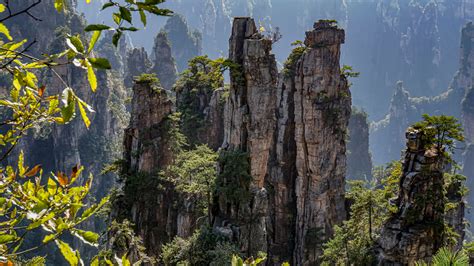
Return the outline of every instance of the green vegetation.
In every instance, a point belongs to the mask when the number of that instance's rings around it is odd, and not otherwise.
[[[210,207],[212,203],[212,194],[215,188],[215,184],[216,170],[215,166],[217,161],[217,153],[213,151],[205,145],[199,145],[194,149],[187,151],[183,151],[176,156],[174,163],[160,174],[173,183],[177,192],[183,194],[182,198],[190,199],[184,195],[191,196],[191,200],[197,203],[197,211],[203,214],[207,213],[209,224],[211,224],[211,220]]]
[[[430,266],[428,265],[435,266],[465,266],[469,265],[469,257],[466,252],[465,250],[454,251],[448,248],[444,247],[439,250],[438,251],[432,259],[432,263],[427,263],[423,261],[416,262],[414,266]]]
[[[344,65],[343,66],[340,71],[342,76],[347,80],[349,80],[349,78],[355,78],[359,77],[360,73],[361,72],[355,72],[352,67],[353,66]],[[350,83],[349,81],[348,86],[351,87],[352,85],[351,81]]]
[[[188,239],[177,237],[171,242],[163,246],[161,258],[165,265],[211,265],[215,266],[222,265],[227,265],[231,261],[233,254],[240,254],[238,247],[229,242],[229,240],[212,232],[212,228],[205,227],[199,230],[198,230]]]
[[[85,126],[89,128],[91,124],[89,116],[94,111],[91,106],[79,97],[79,93],[58,73],[59,68],[74,67],[82,69],[93,93],[99,88],[95,71],[111,69],[108,59],[95,56],[94,48],[103,30],[115,30],[112,43],[116,46],[124,31],[137,31],[132,25],[132,13],[138,13],[144,26],[147,14],[168,15],[171,11],[157,7],[164,1],[147,1],[139,3],[128,1],[124,4],[113,1],[109,1],[103,5],[103,9],[117,9],[113,16],[116,27],[101,25],[88,25],[83,31],[91,33],[90,38],[78,34],[72,35],[67,26],[58,28],[55,33],[56,41],[51,44],[51,51],[37,51],[38,56],[29,53],[36,41],[14,40],[7,26],[3,23],[13,18],[28,17],[37,20],[41,20],[31,14],[38,5],[48,5],[38,0],[29,5],[14,5],[5,0],[0,6],[1,19],[0,26],[0,55],[2,80],[6,82],[8,92],[2,94],[0,101],[2,134],[0,134],[0,143],[2,150],[0,157],[0,263],[10,265],[14,263],[40,265],[47,263],[46,257],[35,257],[29,261],[25,261],[31,254],[54,242],[66,261],[71,265],[83,264],[79,252],[72,249],[66,241],[71,241],[71,235],[83,242],[97,247],[99,235],[94,232],[84,230],[81,226],[103,206],[107,203],[109,198],[105,197],[96,204],[91,204],[88,197],[92,183],[92,177],[82,178],[83,167],[78,165],[72,168],[68,174],[59,171],[51,172],[46,178],[43,172],[42,166],[38,164],[32,167],[25,166],[25,155],[15,149],[26,134],[33,128],[50,128],[56,125],[70,123],[78,112]],[[47,71],[58,79],[59,87],[49,88],[43,85],[43,74]],[[68,0],[54,0],[54,6],[58,12],[70,12]],[[17,160],[12,158],[14,153],[20,154]],[[57,44],[66,43],[65,48]],[[78,180],[86,180],[82,185]],[[43,131],[40,135],[49,134]],[[71,158],[60,158],[65,161]],[[125,257],[123,264],[128,262]]]
[[[423,120],[412,125],[413,128],[424,132],[422,139],[426,149],[435,148],[437,152],[441,153],[441,158],[446,159],[450,162],[453,162],[451,155],[455,149],[455,141],[464,141],[463,131],[462,126],[454,116],[447,116],[443,115],[437,116],[431,116],[427,114],[423,114]]]
[[[227,201],[237,205],[242,204],[250,200],[251,195],[249,191],[249,188],[252,178],[249,172],[250,168],[248,153],[238,150],[234,150],[232,151],[222,151],[219,156],[218,160],[221,170],[217,178],[216,185],[216,194],[224,197]]]
[[[284,63],[283,74],[284,72],[285,77],[290,77],[294,75],[296,70],[296,66],[299,60],[307,49],[307,48],[301,40],[296,40],[290,45],[295,46],[287,59]]]
[[[400,162],[394,162],[384,167],[375,168],[372,181],[350,181],[348,191],[346,195],[347,199],[351,202],[350,215],[350,219],[343,222],[342,226],[335,226],[335,232],[333,238],[324,244],[324,252],[322,257],[323,261],[332,265],[344,265],[350,262],[356,265],[370,265],[374,259],[371,253],[371,250],[383,224],[392,213],[396,212],[397,208],[391,204],[389,200],[397,195],[399,179],[402,173],[402,166]]]

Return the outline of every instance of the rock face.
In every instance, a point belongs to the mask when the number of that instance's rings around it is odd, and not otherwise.
[[[181,129],[184,135],[187,137],[188,141],[192,146],[200,144],[206,144],[212,149],[216,151],[222,144],[224,133],[224,96],[225,90],[221,88],[214,90],[211,88],[203,88],[186,87],[176,90],[176,105],[177,111],[181,112],[183,119]]]
[[[175,193],[171,184],[165,180],[159,178],[158,173],[173,161],[174,155],[172,150],[173,144],[169,129],[175,126],[170,118],[172,111],[173,104],[168,98],[165,90],[147,82],[142,82],[134,85],[130,123],[127,129],[125,129],[122,177],[124,179],[123,194],[114,203],[112,217],[118,220],[127,219],[135,225],[135,231],[138,236],[142,237],[147,253],[151,255],[160,255],[161,245],[170,240],[176,235],[177,230],[176,226],[177,212],[174,205],[175,199]]]
[[[157,74],[157,76],[160,80],[161,85],[167,90],[171,90],[177,78],[177,70],[176,66],[172,53],[171,48],[166,32],[161,31],[155,38],[152,56],[153,65],[152,72]]]
[[[345,137],[351,110],[351,100],[347,80],[339,71],[340,46],[344,41],[344,32],[326,21],[315,23],[313,30],[306,33],[305,43],[308,48],[299,61],[296,69],[294,98],[295,104],[295,123],[296,163],[297,177],[295,187],[297,206],[295,260],[296,265],[311,264],[317,262],[321,252],[321,243],[313,244],[315,235],[319,235],[320,239],[324,242],[332,235],[333,226],[340,223],[345,219],[344,196],[345,173],[346,167],[346,154]]]
[[[356,110],[353,108],[349,123],[349,141],[347,144],[347,179],[359,179],[370,178],[372,174],[372,159],[369,150],[369,125],[367,119],[367,114],[362,111]]]
[[[259,251],[268,252],[267,232],[268,214],[268,192],[264,181],[269,174],[268,170],[276,125],[276,118],[275,114],[278,73],[275,57],[271,53],[271,41],[264,38],[258,33],[254,20],[249,18],[235,18],[230,40],[229,59],[241,67],[231,70],[231,81],[230,94],[226,104],[224,120],[224,140],[223,149],[230,151],[242,151],[247,153],[250,165],[248,171],[252,177],[252,181],[247,189],[251,191],[252,199],[249,203],[244,205],[239,202],[230,202],[222,194],[218,203],[219,208],[215,214],[217,226],[221,226],[228,219],[239,227],[239,243],[247,254],[255,254]]]
[[[316,23],[313,30],[306,33],[306,48],[289,74],[278,76],[274,57],[270,52],[272,43],[257,32],[254,21],[249,18],[236,18],[233,25],[230,45],[229,58],[242,67],[231,69],[231,88],[225,111],[223,151],[244,151],[248,156],[251,181],[247,189],[250,193],[251,200],[242,204],[226,200],[225,195],[219,195],[214,212],[216,229],[230,224],[243,251],[248,255],[255,255],[257,251],[267,252],[273,263],[292,260],[295,265],[311,265],[317,263],[323,241],[331,236],[333,226],[345,219],[344,202],[344,182],[346,158],[345,138],[350,112],[351,99],[346,79],[341,74],[339,64],[340,46],[344,41],[344,31],[325,21]],[[221,169],[228,166],[220,165]]]
[[[153,88],[152,84],[144,82],[135,84],[134,89],[130,122],[129,127],[125,130],[124,145],[125,172],[132,173],[137,173],[141,172],[148,173],[152,173],[162,168],[170,163],[172,156],[166,151],[171,149],[163,138],[164,133],[159,130],[164,130],[166,118],[171,114],[173,104],[167,97],[166,92],[157,88]]]
[[[436,252],[443,244],[444,216],[444,197],[443,188],[444,184],[442,168],[445,166],[434,150],[426,149],[423,140],[423,132],[410,127],[406,133],[407,147],[403,164],[403,174],[400,180],[397,202],[398,212],[391,216],[382,229],[378,241],[379,246],[377,250],[379,265],[407,265],[419,260],[429,261]]]
[[[181,72],[187,68],[188,62],[192,58],[201,54],[202,50],[202,38],[201,33],[195,30],[191,30],[188,25],[184,17],[180,15],[174,15],[168,19],[164,27],[164,31],[168,33],[168,38],[171,44],[173,57],[176,61],[177,67],[179,72]]]
[[[148,55],[144,48],[135,48],[129,51],[128,51],[126,60],[125,71],[125,78],[124,82],[127,87],[130,88],[134,85],[134,77],[139,76],[144,73],[149,73],[152,66],[152,64],[148,57]]]

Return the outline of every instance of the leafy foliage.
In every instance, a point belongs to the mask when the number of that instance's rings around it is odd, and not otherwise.
[[[469,258],[467,254],[464,250],[454,251],[448,248],[444,247],[439,250],[438,251],[432,259],[432,263],[427,263],[422,261],[418,262],[415,263],[416,266],[426,266],[430,265],[435,266],[464,266],[469,265]]]
[[[163,246],[161,258],[165,265],[211,265],[215,266],[228,264],[231,260],[233,254],[239,254],[239,249],[228,241],[228,239],[213,233],[211,228],[205,227],[199,230],[198,230],[188,239],[177,237],[171,242]]]
[[[178,154],[173,164],[169,166],[166,170],[160,174],[164,176],[174,184],[174,187],[178,192],[188,196],[188,200],[194,201],[198,207],[203,213],[208,212],[209,224],[210,222],[210,206],[212,202],[212,193],[215,188],[215,183],[217,154],[205,145],[200,145],[193,149],[188,151],[184,151]]]
[[[349,182],[349,189],[346,196],[351,203],[350,215],[350,219],[343,222],[342,226],[335,226],[335,230],[334,237],[324,245],[323,260],[330,264],[343,265],[349,262],[358,265],[369,265],[374,261],[370,251],[379,232],[383,224],[390,215],[398,210],[390,203],[390,199],[394,198],[397,194],[398,188],[398,181],[402,173],[402,167],[400,162],[393,162],[385,167],[377,169],[374,173],[374,177],[370,182],[366,181],[353,181]]]
[[[283,72],[286,77],[289,77],[295,74],[296,68],[298,61],[307,49],[307,48],[301,40],[296,40],[290,45],[295,46],[287,59],[284,63],[284,65]]]
[[[247,202],[250,198],[249,186],[252,178],[249,172],[250,167],[248,153],[238,150],[231,151],[222,151],[219,156],[218,160],[221,170],[217,178],[216,185],[216,191],[217,195],[220,195],[230,202],[236,204]]]
[[[15,11],[8,0],[0,5],[0,50],[1,74],[7,82],[9,92],[0,97],[0,109],[2,113],[0,144],[2,151],[0,158],[0,261],[7,264],[21,260],[21,256],[38,249],[50,243],[55,242],[59,250],[71,265],[82,264],[80,254],[69,246],[61,237],[67,233],[90,245],[97,245],[99,237],[97,233],[82,230],[77,227],[98,211],[108,201],[107,197],[87,208],[86,199],[91,187],[92,176],[81,186],[77,180],[81,179],[82,166],[75,166],[68,175],[62,172],[52,173],[44,179],[41,164],[30,168],[24,165],[24,154],[20,153],[17,165],[13,166],[6,163],[14,161],[11,155],[20,140],[33,127],[47,127],[52,125],[69,123],[79,112],[86,127],[92,125],[88,115],[94,111],[61,76],[57,70],[61,68],[72,66],[83,69],[93,93],[98,89],[96,70],[112,68],[107,58],[95,57],[93,50],[103,30],[113,30],[107,25],[90,25],[83,30],[91,33],[90,39],[80,35],[65,34],[64,46],[53,44],[55,52],[49,54],[44,51],[40,51],[41,56],[32,56],[28,51],[37,41],[14,40],[4,22],[14,17],[23,15],[38,20],[30,11],[42,2],[37,0],[28,5],[16,5],[23,8]],[[156,7],[165,0],[148,0],[144,2],[126,1],[124,4],[109,0],[102,8],[116,7],[118,12],[114,14],[114,21],[118,25],[112,42],[116,45],[123,31],[136,31],[132,26],[132,12],[139,12],[143,25],[147,24],[145,12],[160,15],[169,15],[171,11]],[[52,73],[62,85],[57,88],[48,88],[42,84],[38,75],[45,71]],[[42,230],[46,233],[42,241],[24,249],[23,242],[30,242],[33,232]],[[59,12],[68,11],[66,0],[54,0],[54,6]],[[27,262],[36,265],[46,262],[44,258],[38,257]],[[64,32],[62,27],[57,32],[59,37]],[[53,91],[61,91],[57,94],[48,94]]]
[[[423,120],[412,125],[412,127],[416,129],[422,130],[424,132],[423,139],[423,143],[425,143],[425,148],[429,149],[434,146],[438,152],[442,152],[444,158],[451,162],[451,154],[454,153],[455,147],[455,141],[464,141],[464,138],[462,126],[457,119],[452,116],[447,116],[443,115],[437,116],[431,116],[427,114],[423,114]]]
[[[100,203],[86,207],[85,199],[90,189],[93,180],[91,175],[83,187],[75,184],[84,168],[76,166],[72,169],[70,175],[60,172],[53,174],[47,179],[43,179],[41,165],[37,165],[30,168],[24,165],[24,157],[22,152],[18,159],[17,167],[8,166],[1,170],[0,191],[0,216],[2,220],[0,224],[0,259],[4,261],[15,260],[19,256],[35,250],[49,243],[54,241],[62,253],[72,265],[77,265],[80,258],[79,254],[71,249],[68,244],[59,239],[65,232],[69,232],[84,242],[91,245],[97,245],[99,236],[93,232],[81,230],[77,227],[94,214],[107,202],[108,198],[103,198]],[[21,249],[27,233],[41,229],[48,233],[39,245],[26,249]]]

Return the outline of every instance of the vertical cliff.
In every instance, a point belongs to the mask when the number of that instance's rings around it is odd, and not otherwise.
[[[347,79],[341,74],[339,65],[340,53],[340,46],[344,41],[344,30],[340,29],[325,21],[315,23],[313,30],[306,33],[305,45],[307,49],[298,62],[295,78],[295,123],[296,161],[297,178],[295,187],[297,207],[295,261],[296,265],[310,264],[318,261],[321,254],[321,244],[327,240],[332,234],[334,225],[340,223],[345,219],[344,198],[344,192],[346,161],[346,154],[345,137],[351,110],[351,99]],[[321,242],[314,240],[319,237]]]
[[[238,67],[231,69],[231,79],[230,94],[225,107],[224,126],[224,141],[223,148],[230,152],[245,152],[249,159],[248,173],[253,178],[244,189],[250,191],[250,200],[242,200],[234,201],[227,199],[222,193],[219,200],[216,224],[221,227],[227,219],[239,226],[239,242],[242,248],[248,254],[255,254],[259,251],[268,252],[267,238],[268,208],[268,192],[265,186],[265,180],[267,176],[276,124],[275,110],[276,102],[276,93],[278,73],[275,58],[271,51],[271,41],[258,34],[254,20],[249,18],[235,18],[229,44],[229,57]],[[225,187],[232,181],[223,176],[221,181]],[[229,165],[220,165],[221,169],[226,169],[233,166]]]
[[[242,176],[226,176],[232,166],[228,160],[221,160],[219,182],[223,186],[238,182],[249,195],[249,199],[231,200],[222,194],[218,196],[217,205],[214,211],[216,227],[231,226],[242,249],[249,255],[262,251],[267,252],[275,264],[286,260],[298,265],[310,265],[318,262],[323,242],[331,236],[333,226],[345,219],[344,202],[344,182],[346,158],[345,137],[350,114],[351,99],[346,78],[339,72],[340,46],[344,41],[344,31],[328,21],[320,21],[314,25],[314,29],[306,33],[306,46],[290,56],[285,72],[278,76],[274,56],[270,53],[272,42],[257,32],[254,21],[249,18],[235,18],[230,41],[229,57],[237,66],[231,69],[231,81],[230,94],[225,107],[223,158],[234,152],[243,152],[248,158],[248,183],[243,182]]]
[[[123,146],[123,167],[121,177],[123,181],[122,193],[115,201],[112,217],[120,221],[126,218],[134,224],[136,234],[142,238],[148,254],[159,256],[162,244],[172,239],[176,234],[177,228],[175,223],[177,212],[174,205],[175,195],[172,185],[157,174],[171,163],[174,157],[173,149],[175,145],[172,131],[177,122],[171,117],[173,104],[168,98],[165,90],[155,84],[150,80],[140,80],[133,86],[133,94],[130,123],[125,132]]]
[[[125,71],[124,82],[127,88],[131,88],[134,83],[134,77],[139,76],[144,73],[149,73],[153,63],[149,60],[148,55],[144,48],[134,48],[128,51],[127,52],[126,60],[125,65]]]
[[[429,260],[443,244],[444,220],[445,203],[444,198],[443,160],[442,155],[438,155],[435,149],[425,149],[426,145],[423,131],[410,128],[406,131],[407,147],[403,164],[403,172],[399,185],[399,195],[396,202],[398,211],[390,217],[383,227],[378,240],[378,260],[381,265],[405,265],[421,260]]]
[[[347,145],[347,172],[346,177],[349,179],[369,179],[372,175],[372,159],[369,150],[369,126],[367,116],[365,112],[353,108],[348,127],[349,131],[349,137]]]
[[[152,73],[156,73],[159,79],[162,86],[167,90],[171,90],[177,78],[177,70],[176,65],[174,59],[172,55],[172,50],[166,32],[162,31],[155,37],[152,53],[152,58],[153,64]]]

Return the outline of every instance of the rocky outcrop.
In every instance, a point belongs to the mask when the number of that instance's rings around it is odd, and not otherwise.
[[[125,167],[124,171],[127,173],[139,173],[141,172],[151,174],[166,166],[171,162],[172,156],[169,152],[171,148],[163,137],[166,123],[166,118],[171,114],[173,104],[168,98],[166,92],[150,83],[146,82],[142,82],[134,84],[134,92],[132,102],[130,125],[125,129],[124,144],[124,153]]]
[[[214,228],[232,228],[235,236],[245,254],[254,255],[259,251],[266,251],[274,264],[292,260],[295,265],[309,265],[318,263],[323,242],[331,236],[333,226],[345,219],[344,202],[344,184],[346,157],[345,138],[350,112],[351,101],[347,81],[341,73],[339,64],[340,46],[344,41],[344,31],[327,21],[320,21],[314,25],[314,29],[306,33],[306,47],[290,70],[278,77],[274,57],[271,53],[271,41],[258,33],[254,21],[249,18],[235,18],[230,43],[229,57],[238,67],[231,68],[231,87],[225,109],[224,136],[223,150],[225,154],[234,151],[244,151],[249,160],[248,171],[252,181],[243,189],[250,193],[250,201],[228,201],[225,195],[219,195],[214,212]],[[231,176],[223,177],[222,183],[232,183]],[[225,172],[232,166],[221,164],[220,169]]]
[[[171,47],[166,32],[161,31],[155,38],[152,55],[152,59],[153,63],[152,73],[156,73],[156,74],[159,79],[162,86],[167,90],[171,90],[177,78],[177,70],[176,65],[174,59],[172,55]]]
[[[377,249],[379,265],[407,265],[420,260],[429,261],[439,248],[443,245],[444,217],[445,202],[443,189],[444,183],[442,170],[444,166],[442,156],[437,154],[436,149],[427,149],[423,139],[423,131],[410,128],[406,131],[407,147],[403,164],[403,174],[400,179],[399,188],[399,193],[396,203],[398,211],[390,217],[381,230],[380,237],[377,241],[379,245]]]
[[[339,61],[340,57],[340,46],[344,41],[344,30],[338,28],[329,22],[322,21],[315,24],[313,30],[306,33],[305,44],[308,48],[298,61],[295,78],[295,123],[296,163],[297,177],[295,187],[297,209],[296,228],[295,265],[301,265],[314,264],[322,253],[321,244],[327,240],[332,234],[334,225],[340,223],[345,219],[344,196],[344,191],[346,164],[346,152],[345,137],[351,110],[351,98],[347,81],[340,71]],[[315,237],[319,238],[321,242],[315,241]]]
[[[144,48],[135,48],[127,52],[126,62],[125,67],[125,73],[124,82],[127,88],[131,88],[134,83],[134,79],[142,74],[150,73],[152,65],[152,62],[149,60],[148,55]]]
[[[349,139],[347,145],[347,172],[346,177],[351,180],[361,179],[365,179],[369,180],[372,175],[372,159],[369,150],[369,125],[367,120],[367,114],[363,111],[358,110],[353,107],[349,123]]]
[[[235,18],[230,40],[229,57],[238,67],[231,70],[231,85],[228,99],[226,103],[224,121],[224,143],[222,148],[228,151],[241,151],[246,152],[249,159],[249,167],[248,172],[252,178],[248,188],[244,188],[250,190],[252,200],[245,202],[232,202],[226,199],[225,195],[220,195],[217,212],[213,213],[216,217],[215,225],[220,226],[230,221],[239,228],[238,242],[247,254],[255,254],[259,251],[268,252],[268,239],[267,223],[270,222],[268,218],[268,192],[264,182],[269,174],[268,170],[276,125],[276,119],[275,115],[278,72],[274,56],[271,52],[271,41],[264,38],[258,33],[254,20],[249,18]],[[222,164],[221,168],[230,167]]]
[[[162,244],[172,240],[178,230],[176,222],[177,217],[176,194],[171,183],[160,177],[158,173],[171,163],[175,155],[173,151],[174,144],[170,129],[178,125],[171,117],[173,104],[168,98],[166,91],[155,84],[145,81],[134,84],[130,123],[125,132],[123,145],[124,149],[122,171],[121,177],[123,181],[122,193],[115,201],[111,217],[119,221],[126,219],[135,225],[135,233],[143,239],[143,243],[149,255],[159,256]]]
[[[200,55],[202,51],[202,38],[201,33],[195,30],[191,30],[188,25],[184,17],[180,15],[174,15],[168,19],[163,29],[168,34],[168,38],[171,44],[172,50],[172,55],[176,62],[177,68],[180,73],[187,68],[188,61],[196,56]]]

